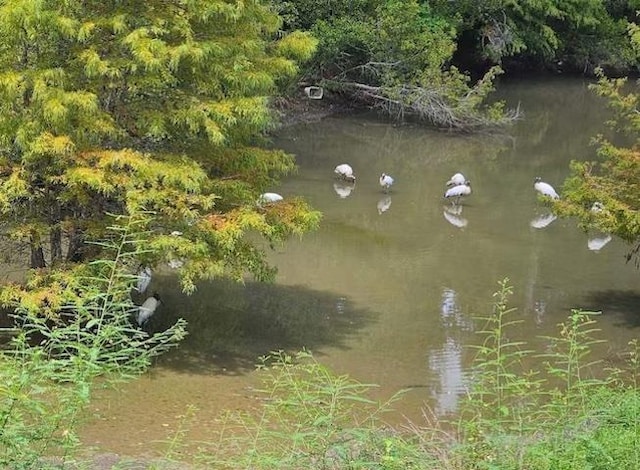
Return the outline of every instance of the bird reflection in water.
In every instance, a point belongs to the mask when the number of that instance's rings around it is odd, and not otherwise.
[[[595,252],[599,251],[612,240],[612,236],[608,234],[594,234],[589,237],[587,243],[588,249]]]
[[[556,215],[550,212],[535,216],[530,222],[530,227],[538,229],[542,229],[548,226],[557,219]]]
[[[392,201],[390,196],[386,196],[382,197],[377,203],[377,209],[379,214],[382,214],[388,210],[389,210]]]
[[[350,196],[355,187],[355,183],[341,182],[334,182],[333,186],[336,193],[342,199],[346,198]]]
[[[463,206],[459,205],[444,205],[443,208],[443,216],[449,223],[458,228],[465,228],[468,224],[468,220],[461,216],[462,212]]]

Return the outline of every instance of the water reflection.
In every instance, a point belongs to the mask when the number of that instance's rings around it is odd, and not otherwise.
[[[334,190],[339,197],[343,199],[349,197],[355,188],[355,183],[339,182],[334,182],[333,186]]]
[[[449,223],[458,228],[465,228],[468,224],[468,220],[461,216],[463,207],[462,205],[453,205],[449,204],[443,206],[443,216]]]
[[[463,345],[461,332],[470,332],[473,328],[471,320],[463,312],[458,303],[458,296],[455,290],[446,287],[442,289],[440,308],[440,317],[445,330],[445,337],[442,347],[429,351],[429,368],[437,379],[431,387],[431,395],[435,404],[435,411],[439,414],[456,412],[459,396],[464,392],[466,379],[463,363]]]
[[[390,208],[392,200],[391,201],[391,196],[388,195],[383,197],[377,202],[377,208],[378,214],[382,214],[388,210]]]
[[[588,249],[595,252],[599,251],[612,240],[612,236],[608,234],[594,234],[589,237],[587,243]]]
[[[548,212],[535,217],[530,221],[530,225],[532,228],[541,229],[545,228],[551,224],[551,223],[557,219],[557,216],[551,212]]]

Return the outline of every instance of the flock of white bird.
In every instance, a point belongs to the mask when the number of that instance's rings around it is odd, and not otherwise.
[[[443,215],[451,224],[460,228],[465,227],[468,223],[466,219],[461,217],[462,207],[459,200],[472,194],[471,183],[462,173],[456,173],[444,184],[447,188],[443,195],[444,199],[451,201],[450,205],[444,207]],[[342,198],[348,197],[353,189],[356,177],[352,167],[345,162],[335,167],[334,174],[341,181],[350,184],[346,186],[334,184],[335,191]],[[143,327],[155,312],[161,302],[159,294],[155,293],[143,302],[138,308],[136,319],[139,326]],[[383,172],[379,178],[379,185],[386,196],[379,200],[377,207],[380,214],[388,210],[391,204],[391,198],[387,195],[394,183],[394,177]],[[137,285],[135,289],[139,294],[143,294],[147,289],[152,279],[152,270],[148,267],[141,267],[137,275]],[[551,185],[542,181],[540,177],[535,177],[533,188],[541,195],[553,199],[560,199],[559,195]],[[285,199],[279,193],[267,192],[260,195],[256,203],[257,207],[262,208],[267,205],[277,203]],[[588,248],[593,251],[598,251],[611,240],[611,235],[605,234],[603,236],[593,237],[588,240]],[[535,228],[544,228],[556,219],[556,215],[550,212],[533,219],[530,225]],[[603,204],[596,202],[590,210],[597,212],[604,210]],[[182,264],[182,260],[173,260],[168,264],[173,268],[179,268]],[[181,236],[182,232],[172,232],[171,236]]]

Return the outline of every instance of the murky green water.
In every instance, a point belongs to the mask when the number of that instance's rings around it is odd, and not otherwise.
[[[190,423],[192,438],[207,439],[222,408],[241,409],[255,405],[249,387],[256,381],[251,371],[256,357],[272,349],[309,347],[322,362],[363,382],[380,384],[377,396],[384,399],[400,389],[410,388],[391,420],[420,419],[422,407],[429,406],[438,413],[455,411],[473,352],[466,347],[475,341],[473,316],[489,313],[497,281],[507,276],[514,287],[514,318],[522,320],[512,338],[531,340],[533,347],[545,347],[539,336],[552,334],[573,308],[602,310],[598,324],[609,343],[598,350],[598,355],[614,363],[628,341],[640,332],[640,272],[623,261],[627,247],[616,238],[594,251],[596,234],[585,234],[570,220],[553,220],[533,192],[533,178],[539,176],[560,190],[571,159],[595,159],[589,140],[600,131],[607,116],[601,101],[588,91],[586,82],[565,79],[511,83],[500,86],[500,94],[512,107],[519,103],[526,115],[509,138],[453,135],[413,126],[393,126],[362,116],[333,118],[284,130],[273,143],[297,155],[300,171],[275,190],[285,196],[302,195],[325,215],[320,230],[278,248],[269,256],[280,272],[273,287],[248,283],[245,287],[224,282],[202,285],[191,298],[181,295],[171,275],[155,276],[152,288],[162,292],[164,304],[151,326],[160,329],[181,314],[190,322],[191,334],[181,349],[169,355],[147,376],[116,391],[104,392],[94,406],[99,418],[83,430],[84,441],[104,449],[133,454],[163,446],[153,442],[174,432],[189,404],[200,409]],[[442,199],[447,179],[460,170],[472,183],[473,193],[458,209]],[[358,177],[355,186],[339,185],[333,178],[333,167],[348,161]],[[393,176],[396,182],[389,194],[381,193],[377,179],[383,171]]]

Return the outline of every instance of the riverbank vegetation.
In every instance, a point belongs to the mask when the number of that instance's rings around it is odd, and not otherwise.
[[[328,98],[379,109],[398,120],[412,118],[448,130],[471,131],[502,128],[523,115],[489,100],[499,74],[546,70],[601,74],[595,90],[618,111],[618,126],[639,135],[637,94],[623,92],[623,82],[602,73],[636,73],[638,32],[633,23],[638,2],[547,0],[520,2],[361,0],[355,2],[292,0],[273,5],[261,2],[35,2],[25,0],[0,4],[0,208],[2,245],[7,260],[22,259],[31,269],[21,283],[2,286],[0,301],[10,313],[14,337],[0,357],[0,463],[9,468],[42,468],[46,455],[65,456],[78,446],[75,428],[98,377],[122,380],[145,370],[152,357],[177,344],[185,333],[184,321],[152,336],[133,326],[131,291],[138,269],[176,267],[183,291],[194,291],[197,280],[217,278],[272,280],[276,270],[266,262],[265,248],[318,227],[320,214],[293,194],[274,204],[257,204],[258,197],[296,169],[293,156],[269,147],[268,133],[277,124],[270,107],[274,98],[293,95],[302,86],[312,84],[326,88]],[[260,417],[229,417],[229,424],[247,431],[202,454],[207,465],[254,468],[578,468],[636,468],[638,460],[638,346],[632,344],[628,367],[597,378],[586,375],[593,322],[590,313],[574,312],[544,356],[534,356],[521,345],[507,341],[509,287],[503,283],[494,313],[484,318],[486,341],[480,349],[472,383],[458,420],[400,431],[383,426],[380,414],[391,404],[381,406],[366,399],[367,386],[335,375],[309,357],[278,354],[269,363],[268,399]],[[637,144],[625,149],[599,138],[600,163],[575,164],[558,210],[632,243],[631,258],[640,251],[640,167]],[[524,357],[542,357],[554,385],[542,379],[542,371],[517,370]],[[596,201],[605,209],[591,210]]]

